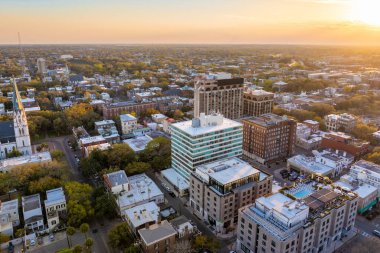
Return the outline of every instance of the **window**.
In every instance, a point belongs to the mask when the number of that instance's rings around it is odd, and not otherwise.
[[[272,240],[271,245],[274,247],[276,247],[276,243]]]

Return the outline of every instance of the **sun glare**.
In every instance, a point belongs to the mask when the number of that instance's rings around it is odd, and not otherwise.
[[[370,25],[380,26],[380,0],[353,0],[352,6],[353,10],[353,17],[355,21],[358,21],[363,22]]]

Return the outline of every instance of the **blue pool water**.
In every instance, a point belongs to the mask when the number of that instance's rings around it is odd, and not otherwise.
[[[305,188],[307,189],[302,189],[297,192],[293,194],[292,194],[295,198],[300,199],[304,198],[308,196],[312,193],[312,190]]]

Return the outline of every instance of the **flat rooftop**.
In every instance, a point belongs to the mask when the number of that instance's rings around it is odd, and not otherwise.
[[[304,199],[305,203],[312,209],[315,210],[319,208],[324,207],[327,203],[332,201],[338,197],[340,196],[340,195],[332,190],[324,188],[320,190],[315,192],[309,196],[305,198]]]
[[[130,114],[123,114],[121,115],[120,116],[120,120],[123,122],[128,121],[132,121],[137,120],[137,118]]]
[[[380,174],[380,165],[378,165],[374,163],[368,161],[362,160],[360,160],[357,162],[352,166],[363,168],[370,171]]]
[[[242,124],[238,122],[225,118],[223,118],[223,120],[222,124],[216,125],[209,125],[201,127],[193,127],[192,124],[192,120],[175,123],[171,125],[172,128],[176,128],[181,130],[181,131],[186,133],[192,136],[202,135],[205,134],[212,133],[226,129],[237,127],[242,127]]]
[[[288,164],[295,166],[301,169],[301,167],[303,171],[307,170],[311,173],[321,175],[326,175],[331,174],[334,170],[335,169],[324,164],[316,162],[314,157],[309,157],[302,155],[297,155],[288,159]]]
[[[128,178],[124,170],[120,170],[118,171],[106,174],[104,176],[108,181],[111,185],[113,187],[120,185],[127,184],[128,182]]]
[[[89,144],[97,142],[106,142],[105,138],[103,136],[99,135],[98,136],[94,136],[82,138],[81,137],[80,142],[84,145]]]
[[[256,200],[256,204],[258,204],[264,207],[269,210],[273,210],[278,213],[284,216],[288,219],[293,219],[300,215],[300,213],[304,212],[304,210],[308,209],[308,206],[296,200],[292,200],[292,199],[278,192],[267,197],[261,197],[257,199]]]
[[[45,203],[45,207],[48,206],[64,202],[66,201],[63,189],[62,187],[54,189],[53,189],[46,191],[46,193],[47,199],[43,202]]]
[[[144,173],[129,177],[130,190],[126,192],[122,195],[118,197],[119,205],[122,209],[126,206],[134,205],[143,201],[152,200],[159,195],[163,196],[163,194],[156,184]]]
[[[0,214],[4,213],[13,212],[15,211],[18,212],[18,199],[13,199],[15,200],[12,200],[4,202],[0,202]]]
[[[2,167],[3,168],[9,167],[20,166],[27,164],[34,163],[43,162],[47,162],[52,160],[50,153],[50,152],[47,151],[45,152],[36,153],[32,155],[27,155],[11,158],[0,160],[0,171]]]
[[[260,173],[260,171],[254,168],[248,163],[236,157],[231,157],[233,158],[228,158],[220,160],[197,167],[195,173],[201,176],[204,180],[209,181],[209,178],[212,178],[220,183],[224,185],[250,176],[256,174]]]
[[[113,124],[114,124],[116,123],[112,120],[101,120],[103,121],[99,121],[95,122],[95,125],[99,127],[100,126],[108,125]]]
[[[185,190],[189,188],[189,184],[187,180],[184,178],[172,168],[168,168],[170,169],[162,170],[161,173],[171,184],[176,186],[181,190]]]
[[[22,197],[23,211],[25,212],[41,208],[40,200],[40,196],[39,194],[36,194],[28,196],[24,196]]]
[[[281,116],[271,113],[266,113],[268,114],[264,114],[259,117],[255,117],[244,119],[246,121],[254,123],[265,127],[275,125],[279,123],[284,122],[290,120],[285,116]]]
[[[123,142],[127,144],[136,152],[143,151],[149,142],[153,140],[152,138],[147,135],[142,135],[144,136],[138,136],[134,138],[123,140]]]
[[[123,211],[123,215],[127,217],[127,218],[133,226],[135,228],[136,228],[144,224],[152,222],[157,222],[158,218],[160,214],[160,209],[154,201],[146,203],[145,203],[128,209]]]
[[[173,227],[166,219],[159,224],[157,224],[151,225],[148,229],[144,228],[139,230],[138,233],[139,233],[141,238],[145,243],[146,245],[150,245],[158,242],[164,239],[169,237],[174,236],[178,233],[176,231]]]

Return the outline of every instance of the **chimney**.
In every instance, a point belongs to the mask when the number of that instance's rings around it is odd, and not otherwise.
[[[157,223],[157,224],[161,224],[161,219],[162,219],[160,214],[159,216],[158,214]]]
[[[145,228],[148,229],[149,229],[149,222],[145,223]]]

